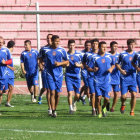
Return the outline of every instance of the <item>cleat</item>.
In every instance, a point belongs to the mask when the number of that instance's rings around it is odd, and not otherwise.
[[[114,112],[114,109],[112,108],[111,107],[110,112]]]
[[[98,114],[98,118],[102,118],[102,114]]]
[[[52,110],[48,109],[48,115],[51,116],[52,114]]]
[[[107,111],[110,111],[110,103],[111,102],[107,103],[106,107]]]
[[[73,110],[69,110],[69,114],[74,114],[74,111]]]
[[[135,116],[134,112],[130,112],[130,116]]]
[[[94,110],[92,110],[92,116],[96,116],[96,111]]]
[[[35,99],[33,99],[32,102],[35,103],[38,101]]]
[[[38,100],[38,104],[42,104],[42,97],[39,97]]]
[[[105,117],[107,116],[107,110],[105,106],[102,110],[102,114],[104,118]]]
[[[55,118],[57,117],[57,114],[55,110],[54,113],[53,112],[51,116]]]
[[[121,114],[124,114],[125,110],[125,105],[124,105],[122,106],[121,106],[120,110]]]
[[[76,104],[73,104],[73,110],[75,113],[77,109]]]
[[[8,107],[15,107],[10,104],[10,103],[6,103],[5,106]]]

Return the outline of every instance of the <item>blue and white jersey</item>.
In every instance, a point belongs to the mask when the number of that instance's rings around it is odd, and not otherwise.
[[[87,77],[88,73],[86,68],[85,68],[81,70],[81,74],[83,77]],[[86,52],[87,51],[83,50],[81,51],[83,58],[84,56]]]
[[[119,85],[120,83],[120,71],[115,67],[111,74],[111,85]],[[119,53],[117,53],[114,55],[110,54],[113,60],[114,58],[116,64],[117,61],[119,56]]]
[[[138,66],[139,68],[140,66],[140,51],[136,53],[133,58],[132,62]],[[140,72],[139,72],[136,74],[140,76]]]
[[[7,71],[8,77],[9,78],[15,78],[14,73],[14,71],[9,68],[7,68],[8,73]],[[13,59],[11,54],[12,64],[11,64],[8,66],[14,67],[13,63]]]
[[[68,54],[69,61],[69,65],[70,66],[66,67],[66,76],[69,76],[78,78],[82,77],[80,76],[81,72],[81,68],[80,67],[76,67],[75,64],[76,63],[81,64],[82,62],[82,54],[79,52],[75,51],[75,53],[73,54],[66,53]]]
[[[94,67],[98,67],[98,71],[93,73],[95,74],[94,75],[95,85],[99,86],[103,85],[110,84],[111,78],[110,73],[108,71],[109,67],[110,69],[112,65],[115,65],[115,63],[114,59],[112,59],[111,55],[110,55],[106,53],[104,56],[101,56],[98,54],[94,57],[92,59],[90,63],[89,62],[89,67],[94,68]]]
[[[83,62],[86,63],[87,66],[90,62],[92,58],[93,60],[93,56],[94,57],[98,54],[96,54],[91,51],[90,52],[86,52],[83,58]],[[94,76],[94,72],[87,72],[88,77],[93,77]]]
[[[10,59],[11,59],[11,55],[9,49],[8,49],[4,47],[3,46],[0,50],[0,79],[5,79],[7,76],[7,68],[8,70],[7,66],[2,64],[2,60],[4,59],[6,61]]]
[[[33,49],[30,50],[32,51],[26,51],[26,50],[21,53],[21,55],[20,59],[21,63],[24,63],[25,70],[27,75],[34,76],[38,74],[38,60],[37,62],[38,56],[39,54],[37,50]]]
[[[46,70],[48,77],[49,75],[52,76],[54,78],[56,79],[54,80],[59,80],[60,77],[63,76],[63,71],[62,66],[55,66],[55,62],[62,62],[64,59],[65,61],[68,60],[68,56],[67,53],[64,48],[60,47],[58,47],[55,49],[54,49],[50,47],[48,47],[45,51],[45,64]]]
[[[121,65],[121,68],[126,71],[126,75],[121,74],[121,79],[128,84],[132,84],[133,82],[136,83],[136,71],[134,67],[133,67],[131,63],[135,54],[137,53],[135,52],[134,52],[131,54],[126,51],[122,51],[124,52],[120,53],[119,57],[116,63]]]

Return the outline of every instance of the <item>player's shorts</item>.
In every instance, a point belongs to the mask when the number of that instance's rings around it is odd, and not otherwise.
[[[0,89],[1,91],[6,90],[8,89],[4,89],[8,87],[6,86],[7,84],[7,80],[9,79],[0,79]]]
[[[47,76],[45,71],[42,71],[41,75],[42,79],[42,82],[43,88],[47,88],[46,89],[48,88],[48,84],[46,76],[47,78]]]
[[[109,94],[110,92],[110,85],[99,85],[97,86],[96,84],[95,89],[95,93],[97,94],[95,94],[98,98],[98,96],[102,96],[108,98],[110,98]]]
[[[92,77],[88,77],[88,79],[87,79],[90,91],[90,95],[91,94],[95,93],[95,91],[94,78]]]
[[[10,85],[14,87],[14,78],[8,78],[7,82],[5,86],[4,90],[7,90],[9,88],[9,84]]]
[[[113,91],[115,92],[119,92],[120,90],[120,85],[114,85],[112,84],[111,86]]]
[[[34,76],[25,75],[27,83],[27,86],[30,87],[36,85],[38,85],[38,74]]]
[[[47,74],[48,87],[51,91],[54,90],[58,92],[61,92],[62,90],[62,88],[63,76],[59,77],[58,80],[55,80],[52,76],[48,75]]]
[[[137,78],[137,83],[139,91],[140,94],[140,75],[137,75],[136,80]]]
[[[88,83],[88,79],[87,81],[88,77],[89,76],[82,76],[83,80],[85,86],[88,87],[89,86]]]
[[[70,91],[76,91],[74,92],[80,94],[80,89],[79,91],[81,84],[81,78],[77,78],[69,76],[65,76],[65,79],[68,93]]]
[[[123,95],[127,93],[128,91],[131,92],[137,92],[137,84],[126,84],[123,82],[121,82],[120,85],[121,91],[121,95]]]

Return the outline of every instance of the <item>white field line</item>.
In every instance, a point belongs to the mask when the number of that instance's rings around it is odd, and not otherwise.
[[[140,133],[124,133],[120,134],[114,133],[79,133],[69,132],[65,132],[51,131],[41,131],[35,130],[37,131],[32,130],[28,130],[16,129],[0,129],[0,131],[7,131],[20,132],[35,133],[43,133],[56,134],[71,135],[102,135],[106,136],[119,135],[140,135]]]
[[[0,131],[7,131],[20,132],[36,133],[43,133],[56,134],[70,135],[105,135],[110,136],[115,135],[119,135],[121,134],[107,133],[80,133],[68,132],[64,132],[50,131],[39,131],[29,130],[15,129],[0,129]]]

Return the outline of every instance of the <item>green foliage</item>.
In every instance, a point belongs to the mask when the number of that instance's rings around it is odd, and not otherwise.
[[[15,78],[16,79],[25,78],[24,74],[23,74],[20,66],[16,65],[14,65],[15,71],[14,70]]]

